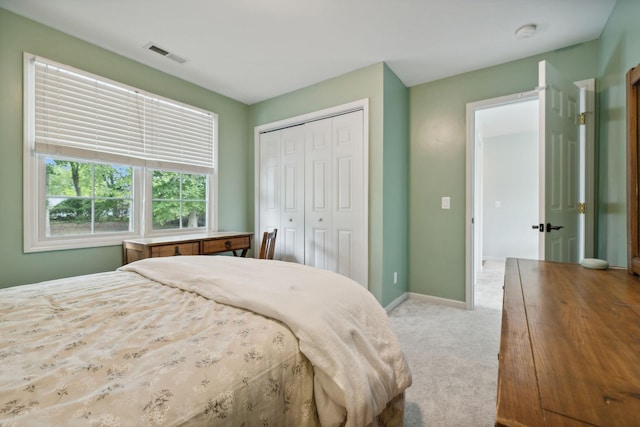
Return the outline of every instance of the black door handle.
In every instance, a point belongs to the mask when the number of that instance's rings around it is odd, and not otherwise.
[[[540,224],[536,225],[532,225],[532,229],[537,229],[541,232],[544,232],[545,227],[544,224]]]
[[[559,230],[565,227],[563,226],[554,226],[550,223],[547,223],[546,226],[546,231],[549,232],[553,230]]]

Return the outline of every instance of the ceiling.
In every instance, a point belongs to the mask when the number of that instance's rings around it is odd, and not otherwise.
[[[179,0],[0,0],[1,7],[155,68],[247,104],[253,104],[384,60],[407,87],[596,39],[600,36],[616,0]],[[151,43],[187,61],[181,64],[144,48]],[[516,38],[515,32],[520,26],[531,23],[537,25],[537,32],[529,38]]]

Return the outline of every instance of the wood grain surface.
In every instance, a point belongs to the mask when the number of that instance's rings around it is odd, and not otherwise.
[[[506,269],[499,371],[496,425],[614,425],[618,426],[639,425],[640,415],[640,281],[623,270],[589,270],[578,265],[529,260],[508,259]]]

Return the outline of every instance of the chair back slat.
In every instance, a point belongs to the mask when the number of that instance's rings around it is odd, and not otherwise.
[[[259,259],[273,259],[275,249],[275,245],[277,233],[277,229],[273,229],[273,230],[269,232],[265,231],[263,234],[261,247],[259,255]]]

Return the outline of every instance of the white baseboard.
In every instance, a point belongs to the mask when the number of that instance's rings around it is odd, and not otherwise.
[[[466,303],[461,301],[453,300],[437,297],[421,294],[416,293],[406,292],[394,300],[385,307],[385,311],[389,313],[403,302],[409,298],[419,300],[425,302],[436,304],[444,305],[463,309],[467,309]]]
[[[505,261],[506,259],[506,257],[488,256],[483,256],[483,259],[491,261]]]
[[[409,298],[418,300],[430,303],[439,304],[453,307],[457,308],[466,309],[466,303],[462,301],[453,300],[416,293],[408,293]]]
[[[404,293],[398,297],[385,307],[386,312],[389,313],[407,299],[408,299],[408,293]]]

